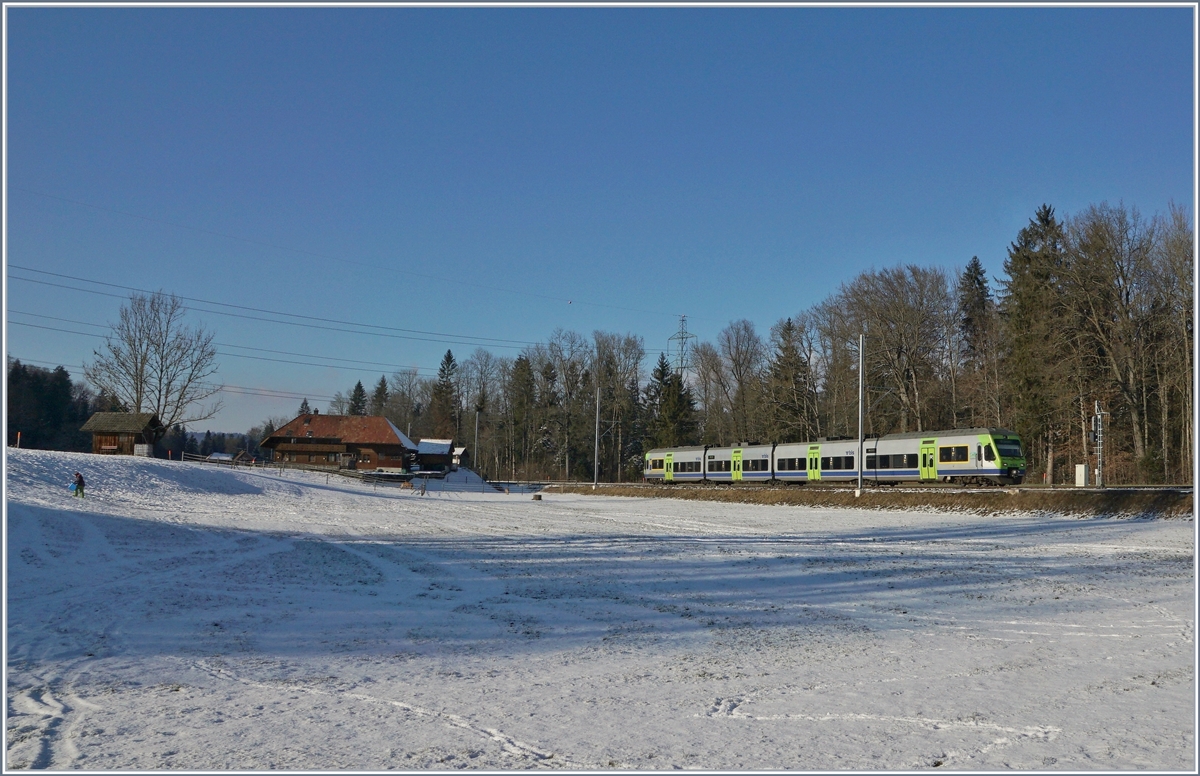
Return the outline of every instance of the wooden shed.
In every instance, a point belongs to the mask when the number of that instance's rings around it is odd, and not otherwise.
[[[165,432],[165,428],[154,413],[98,412],[91,416],[80,430],[92,433],[92,452],[96,454],[135,455],[135,445],[151,445]]]

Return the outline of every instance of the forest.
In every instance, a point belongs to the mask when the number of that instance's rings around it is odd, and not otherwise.
[[[797,441],[857,436],[859,335],[865,335],[866,434],[987,426],[1010,428],[1022,435],[1031,483],[1073,483],[1075,463],[1095,465],[1091,423],[1097,401],[1106,413],[1105,479],[1109,484],[1191,483],[1193,466],[1193,223],[1182,206],[1147,217],[1131,206],[1102,203],[1064,217],[1043,204],[1008,247],[1001,277],[990,280],[976,256],[957,271],[908,264],[863,272],[821,301],[760,331],[748,317],[731,322],[712,340],[680,350],[648,351],[642,337],[633,333],[557,331],[512,359],[479,348],[461,360],[447,350],[433,379],[405,369],[336,394],[326,412],[386,416],[411,438],[451,438],[471,448],[476,468],[491,479],[591,481],[596,461],[601,481],[640,480],[644,450],[662,446]],[[8,380],[9,445],[15,428],[24,428],[23,446],[88,450],[78,430],[90,412],[114,404],[65,374],[10,362]],[[258,453],[258,441],[292,417],[270,417],[244,434],[218,435],[201,440],[176,426],[158,446]]]
[[[1010,427],[1024,439],[1031,482],[1073,483],[1075,463],[1096,464],[1090,424],[1098,401],[1106,415],[1105,477],[1108,483],[1191,483],[1193,464],[1193,224],[1181,206],[1147,218],[1135,208],[1104,203],[1063,218],[1043,204],[1008,247],[1001,278],[990,280],[976,256],[957,272],[911,264],[864,272],[812,307],[759,331],[750,319],[733,320],[713,341],[694,344],[681,360],[676,352],[661,352],[648,375],[642,369],[648,352],[642,337],[630,333],[555,331],[545,342],[509,360],[480,348],[460,361],[448,350],[434,379],[419,377],[415,369],[382,377],[370,391],[360,383],[331,402],[329,412],[384,414],[412,437],[448,437],[474,447],[478,420],[476,465],[491,479],[592,479],[599,395],[599,478],[604,481],[640,479],[643,451],[659,446],[796,441],[857,434],[859,335],[865,334],[866,434],[986,426]]]

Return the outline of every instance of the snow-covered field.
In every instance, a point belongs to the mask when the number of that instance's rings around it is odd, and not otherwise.
[[[1070,519],[1052,515],[977,516],[774,507],[548,494],[415,493],[312,474],[251,472],[139,459],[9,450],[7,462],[7,766],[64,769],[674,769],[1192,769],[1195,763],[1194,523],[1190,520]],[[73,499],[65,485],[76,468],[89,480],[86,500]]]

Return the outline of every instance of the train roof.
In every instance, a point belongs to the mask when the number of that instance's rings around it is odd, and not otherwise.
[[[705,450],[705,446],[689,446],[687,447],[658,448],[647,451],[645,455],[665,454],[669,453],[673,454],[692,453],[703,454]]]
[[[982,428],[974,428],[896,433],[868,439],[883,440],[915,439],[934,438],[951,435],[970,435],[974,436],[985,435],[997,435],[1018,437],[1017,433],[1004,428]]]
[[[894,440],[940,438],[948,436],[977,436],[988,435],[1020,438],[1018,434],[1010,429],[995,427],[978,427],[972,428],[895,433],[874,437],[866,437],[863,443]],[[771,448],[770,442],[750,445],[727,445],[693,446],[673,448],[658,448],[647,451],[646,455],[663,455],[667,453],[703,453],[707,450],[720,450],[764,448]],[[859,441],[854,437],[846,437],[833,440],[820,439],[822,440],[787,443],[779,443],[779,447],[796,445],[805,446],[819,444],[824,445]]]

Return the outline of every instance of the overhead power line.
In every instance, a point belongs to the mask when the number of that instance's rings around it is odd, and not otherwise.
[[[383,367],[401,370],[408,369],[415,369],[419,372],[436,373],[437,369],[426,367],[380,362],[367,361],[326,356],[308,353],[284,351],[228,343],[214,342],[217,347],[228,347],[282,355],[286,355],[373,366]],[[42,319],[106,329],[111,327],[104,324],[99,324],[16,310],[9,308],[8,313],[34,317]],[[17,321],[10,322],[21,325],[30,325]],[[96,336],[89,333],[87,336]],[[236,356],[239,354],[227,354]]]
[[[437,342],[447,344],[469,345],[484,347],[522,350],[526,347],[538,343],[504,345],[498,341],[484,342],[470,339],[464,340],[394,334],[380,331],[366,331],[313,324],[296,321],[281,320],[219,310],[209,310],[192,306],[187,307],[193,311],[304,328],[412,341]],[[127,298],[121,295],[42,280],[9,275],[9,279],[115,298]],[[122,286],[114,286],[134,291],[141,290]],[[350,325],[375,326],[371,324],[351,324]],[[206,304],[222,304],[205,302],[200,302]],[[183,300],[188,297],[178,297]]]
[[[454,283],[459,286],[479,288],[570,304],[576,303],[589,306],[655,315],[676,315],[676,314],[552,296],[521,289],[514,289],[495,285],[467,282],[456,279],[450,282],[442,275],[428,274],[337,256],[203,228],[98,205],[9,184],[8,191],[20,191],[38,196],[104,212],[112,213],[140,220],[241,242],[369,269]]]
[[[306,398],[324,401],[333,401],[334,396],[275,389],[265,388],[258,388],[211,383],[204,383],[210,386],[218,387],[223,391],[243,395],[249,395],[293,400]],[[76,364],[68,364],[30,359],[15,358],[10,356],[15,361],[19,361],[24,364],[32,364],[45,366],[69,368],[82,371],[84,366]]]
[[[267,309],[177,295],[179,299],[185,301],[277,316],[342,325],[354,326],[390,332],[400,332],[412,335],[421,335],[446,339],[471,341],[462,344],[475,344],[475,342],[500,343],[524,347],[539,344],[534,341],[530,341],[435,332],[328,318]],[[42,270],[10,263],[8,268],[64,279],[146,294],[158,293],[150,290]]]
[[[269,362],[337,369],[375,374],[379,370],[360,367],[354,367],[335,364],[326,364],[265,357],[218,351],[218,355],[225,357],[230,357]],[[9,325],[15,325],[77,335],[105,339],[104,335],[87,332],[83,332],[17,321],[9,321]],[[404,369],[409,367],[400,366],[397,368]],[[311,356],[309,357],[322,358],[319,356]]]

